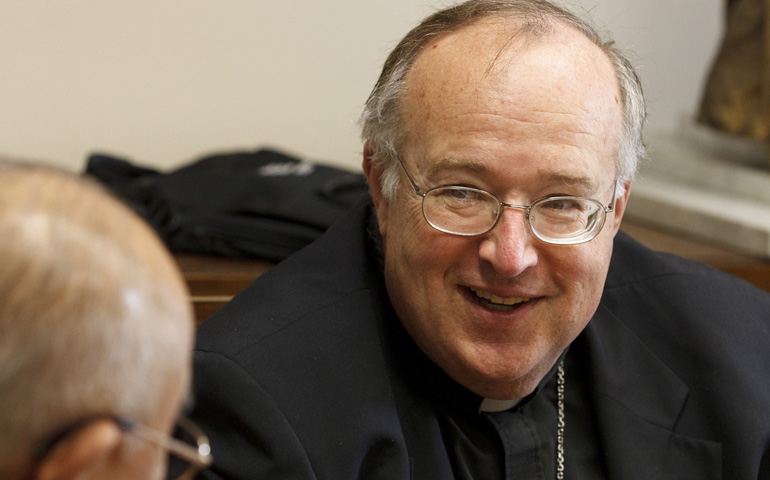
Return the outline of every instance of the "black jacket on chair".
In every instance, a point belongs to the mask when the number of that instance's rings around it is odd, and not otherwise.
[[[245,479],[404,480],[446,480],[454,478],[428,389],[419,380],[419,352],[404,333],[389,304],[375,250],[366,231],[368,204],[351,212],[314,243],[275,267],[200,326],[196,347],[194,388],[197,402],[193,417],[210,436],[215,463],[207,478]],[[741,280],[699,264],[647,249],[622,233],[618,233],[603,298],[592,320],[571,348],[584,352],[580,368],[586,372],[589,400],[595,412],[597,441],[604,472],[609,479],[770,479],[770,296]]]

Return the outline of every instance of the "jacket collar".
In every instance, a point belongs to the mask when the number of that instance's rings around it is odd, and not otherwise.
[[[592,391],[592,402],[595,408],[599,441],[604,452],[608,478],[621,478],[627,480],[655,478],[721,478],[721,444],[709,441],[691,438],[675,433],[677,422],[686,406],[689,389],[676,374],[651,352],[649,348],[608,309],[601,304],[583,335],[587,349]]]

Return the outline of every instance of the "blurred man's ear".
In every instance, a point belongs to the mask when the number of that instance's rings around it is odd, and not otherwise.
[[[122,432],[112,419],[101,419],[88,424],[60,441],[56,446],[40,463],[33,478],[37,480],[65,480],[90,478],[89,474],[107,465],[112,456],[120,446]]]
[[[367,141],[364,146],[363,160],[362,167],[368,183],[377,215],[380,233],[384,237],[386,236],[387,218],[389,202],[384,196],[382,190],[382,170],[372,164],[371,158],[374,153],[374,146],[371,141]]]

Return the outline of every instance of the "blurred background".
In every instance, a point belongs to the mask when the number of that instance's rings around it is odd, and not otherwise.
[[[165,172],[215,153],[273,148],[296,157],[356,171],[360,169],[362,149],[356,120],[389,51],[421,18],[453,2],[424,0],[294,0],[282,2],[262,0],[139,0],[110,3],[102,0],[4,0],[0,5],[0,155],[40,160],[80,172],[93,152],[110,155]],[[770,257],[770,166],[762,143],[735,139],[695,123],[706,82],[725,31],[727,4],[749,3],[753,0],[564,0],[563,5],[590,18],[603,31],[609,31],[636,64],[644,84],[649,113],[646,134],[652,161],[644,163],[628,211],[627,218],[764,258]]]
[[[294,0],[283,2],[260,0],[133,0],[129,2],[106,2],[102,0],[3,0],[0,11],[0,154],[40,159],[75,170],[82,169],[87,155],[94,151],[110,153],[161,169],[178,166],[209,152],[270,146],[307,158],[358,170],[361,150],[356,119],[390,49],[419,20],[437,8],[452,3],[423,0]],[[644,80],[650,113],[648,132],[672,131],[685,119],[693,118],[722,31],[724,0],[574,0],[563,3],[577,12],[586,12],[602,30],[611,31],[619,44],[630,52]]]

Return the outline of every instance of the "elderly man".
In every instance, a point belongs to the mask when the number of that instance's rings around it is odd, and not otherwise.
[[[0,162],[0,380],[0,479],[131,479],[192,478],[197,469],[210,463],[207,440],[188,420],[176,421],[188,389],[192,359],[193,321],[186,288],[174,262],[154,233],[136,216],[92,182],[46,168]],[[175,438],[171,433],[175,425],[180,425]]]
[[[363,114],[364,168],[374,201],[351,213],[313,245],[283,263],[252,285],[199,330],[194,381],[200,407],[195,415],[207,426],[220,461],[214,470],[227,479],[488,479],[583,478],[597,479],[768,478],[770,470],[770,297],[745,283],[705,267],[648,250],[619,232],[638,158],[645,153],[640,136],[645,113],[639,83],[630,64],[583,21],[544,0],[472,0],[432,15],[410,32],[389,57]]]

